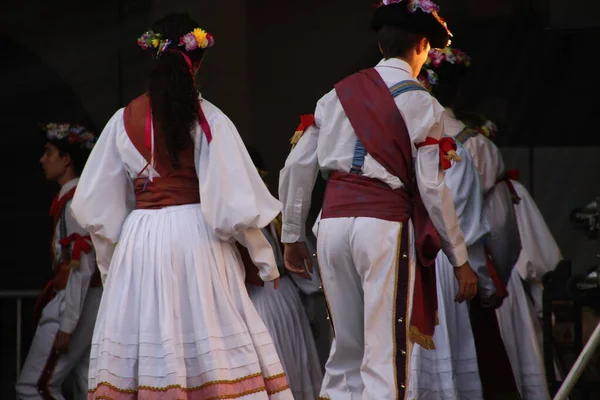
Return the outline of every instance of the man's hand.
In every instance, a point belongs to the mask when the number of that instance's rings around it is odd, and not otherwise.
[[[54,341],[53,348],[58,354],[62,354],[67,353],[69,345],[71,334],[60,331],[58,331]]]
[[[307,271],[313,272],[312,259],[308,249],[304,242],[297,242],[295,243],[286,243],[284,250],[284,263],[287,270],[309,280],[312,278]]]
[[[458,292],[455,299],[455,302],[461,303],[466,300],[469,301],[473,299],[477,293],[478,287],[478,279],[476,275],[470,266],[468,262],[458,267],[454,268],[455,275],[459,285]]]

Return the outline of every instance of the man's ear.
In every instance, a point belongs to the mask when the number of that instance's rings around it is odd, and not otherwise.
[[[419,55],[423,52],[427,52],[428,50],[429,44],[429,40],[425,37],[424,37],[420,39],[420,40],[417,47],[417,54],[419,54]]]

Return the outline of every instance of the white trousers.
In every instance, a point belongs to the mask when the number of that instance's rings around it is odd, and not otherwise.
[[[87,400],[88,384],[88,370],[92,335],[99,305],[102,294],[102,288],[90,288],[87,293],[79,322],[70,339],[68,352],[60,357],[48,383],[48,389],[52,397],[58,400],[63,400],[62,385],[69,375],[73,378],[75,389],[74,400]],[[55,337],[59,329],[60,314],[64,309],[64,291],[59,291],[51,302],[44,308],[29,351],[16,385],[17,399],[43,399],[38,387],[38,383],[52,350]]]
[[[321,220],[318,233],[318,258],[323,286],[333,326],[335,336],[327,363],[320,398],[336,400],[387,400],[404,398],[407,375],[405,371],[409,371],[410,350],[405,343],[396,343],[397,329],[406,330],[410,317],[409,312],[403,317],[397,315],[397,298],[404,302],[412,297],[412,282],[408,283],[408,293],[400,293],[397,289],[397,277],[403,272],[399,268],[399,257],[408,258],[409,269],[414,270],[413,251],[400,255],[403,224],[371,218],[334,218]],[[412,232],[408,232],[408,248],[412,249]],[[396,365],[404,366],[400,372]],[[410,305],[406,303],[406,310],[410,310]]]

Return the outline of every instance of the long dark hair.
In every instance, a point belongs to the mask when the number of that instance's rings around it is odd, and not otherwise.
[[[198,111],[198,94],[195,84],[195,80],[184,57],[180,52],[186,53],[194,66],[201,60],[204,54],[204,49],[188,51],[178,45],[181,37],[199,27],[198,23],[193,20],[189,13],[173,13],[167,15],[153,24],[152,29],[155,33],[160,33],[164,39],[168,39],[172,42],[169,50],[163,52],[155,62],[155,66],[151,73],[148,89],[156,132],[162,136],[159,142],[165,146],[174,168],[179,168],[179,154],[185,149],[192,145],[191,129],[200,118]]]

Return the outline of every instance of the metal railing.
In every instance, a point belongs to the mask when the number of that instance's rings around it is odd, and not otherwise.
[[[22,331],[22,309],[23,299],[33,299],[38,298],[41,293],[41,290],[0,290],[0,300],[11,299],[9,300],[16,299],[16,373],[17,377],[20,373],[21,367]]]

